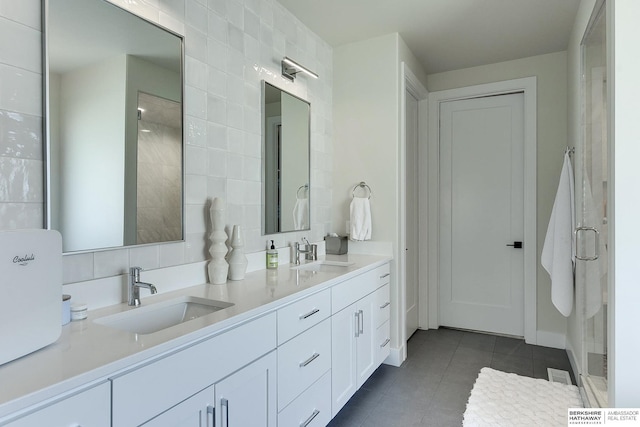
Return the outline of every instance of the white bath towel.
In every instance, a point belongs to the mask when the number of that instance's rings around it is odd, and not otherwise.
[[[557,192],[553,207],[541,256],[541,264],[551,277],[552,287],[552,302],[559,312],[566,317],[570,315],[573,307],[574,293],[574,274],[575,252],[574,233],[575,225],[573,172],[569,155],[565,153],[564,161]]]
[[[368,198],[353,197],[350,206],[350,239],[355,241],[371,240],[372,230],[370,202]]]
[[[309,198],[297,198],[294,207],[293,211],[294,227],[295,230],[304,230],[309,229]]]

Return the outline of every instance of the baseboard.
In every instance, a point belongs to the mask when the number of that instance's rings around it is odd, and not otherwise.
[[[390,355],[382,362],[385,364],[397,367],[400,367],[406,358],[406,344],[404,344],[399,348],[390,348]]]
[[[567,342],[565,334],[556,333],[545,331],[538,330],[536,336],[536,343],[531,343],[541,346],[554,348],[561,349],[566,349],[566,344]]]
[[[569,340],[566,340],[566,350],[569,361],[577,383],[576,385],[581,388],[583,387],[582,381],[582,377],[581,372],[578,367],[578,363],[576,359],[576,354]]]

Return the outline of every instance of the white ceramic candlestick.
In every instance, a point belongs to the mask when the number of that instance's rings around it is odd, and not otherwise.
[[[222,284],[226,283],[229,265],[225,259],[227,252],[227,247],[225,243],[228,237],[224,229],[224,213],[225,209],[224,202],[219,198],[214,198],[210,210],[210,214],[213,232],[210,235],[211,244],[209,251],[211,255],[211,259],[208,265],[208,270],[209,282],[213,284]]]
[[[234,225],[232,233],[231,244],[232,249],[228,258],[229,268],[229,280],[240,280],[244,279],[248,262],[248,260],[243,250],[244,244],[241,228],[239,225]]]

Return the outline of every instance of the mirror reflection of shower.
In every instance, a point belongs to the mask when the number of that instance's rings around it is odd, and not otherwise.
[[[181,132],[182,112],[180,103],[145,93],[139,91],[138,96],[137,169],[136,218],[136,228],[137,244],[180,240],[182,236],[181,206],[182,188],[181,172],[182,158],[182,137]]]

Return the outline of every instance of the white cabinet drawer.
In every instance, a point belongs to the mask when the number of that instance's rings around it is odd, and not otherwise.
[[[390,285],[386,284],[377,290],[375,295],[375,311],[374,315],[376,328],[380,326],[386,322],[390,319],[390,308],[391,304],[390,299]]]
[[[387,263],[375,269],[377,280],[378,278],[378,285],[381,286],[385,285],[390,283],[391,276],[390,269],[390,263]]]
[[[56,426],[78,426],[107,427],[111,426],[110,409],[110,399],[111,389],[109,381],[101,384],[43,408],[37,411],[16,420],[6,425],[8,427]]]
[[[331,368],[331,325],[330,318],[317,325],[293,339],[278,348],[278,410],[281,410]]]
[[[112,397],[113,403],[112,414],[114,427],[139,425],[189,397],[272,350],[276,347],[276,313],[271,313],[149,364],[112,379],[113,392]]]
[[[379,287],[377,277],[377,270],[371,270],[352,278],[331,288],[331,301],[332,315],[340,311],[374,291]]]
[[[388,321],[384,323],[384,324],[377,328],[375,341],[375,345],[376,357],[375,355],[376,367],[380,364],[389,356],[390,352],[390,322]]]
[[[278,427],[324,427],[331,421],[331,372],[327,372],[309,388],[300,395],[294,401],[278,414]]]
[[[327,318],[331,313],[331,299],[330,290],[327,289],[318,293],[291,304],[278,310],[277,315],[278,345],[282,344],[297,335]]]

